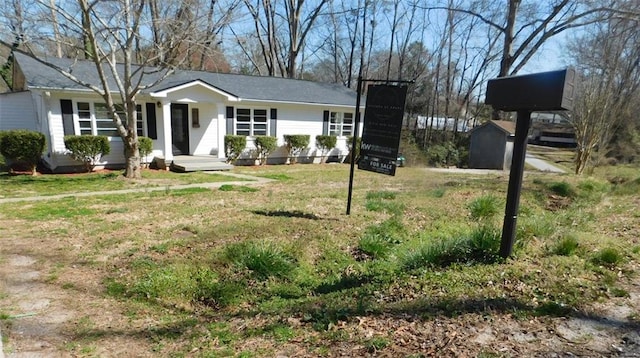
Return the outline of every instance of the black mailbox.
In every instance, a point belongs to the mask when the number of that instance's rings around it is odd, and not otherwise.
[[[522,110],[537,111],[571,110],[574,102],[574,85],[575,71],[572,67],[563,70],[516,76],[497,78],[488,81],[485,103],[493,106],[495,110],[510,111],[518,111]]]

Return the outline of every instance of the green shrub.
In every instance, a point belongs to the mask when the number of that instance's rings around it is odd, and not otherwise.
[[[83,163],[87,172],[91,172],[100,160],[102,156],[110,153],[110,146],[107,136],[69,135],[64,137],[65,146],[69,151],[69,155],[74,159]]]
[[[225,135],[224,140],[225,154],[227,158],[227,162],[230,163],[235,164],[235,163],[246,147],[247,144],[245,136],[231,135]]]
[[[260,165],[266,164],[268,157],[271,153],[277,149],[277,137],[271,136],[255,136],[255,141],[256,151]]]
[[[360,158],[360,153],[361,141],[362,143],[361,137],[357,137],[356,140],[356,146],[354,150],[353,145],[353,136],[349,136],[348,135],[346,144],[349,152],[348,157],[348,162],[351,163],[351,158],[354,157],[355,159],[355,164]]]
[[[321,135],[317,135],[316,138],[316,146],[321,152],[321,161],[323,164],[326,160],[325,155],[327,155],[330,150],[336,147],[337,141],[337,136]]]
[[[272,277],[285,278],[290,276],[295,266],[295,262],[294,258],[279,247],[273,244],[258,242],[244,242],[227,245],[224,250],[224,256],[229,261],[240,267],[245,268],[253,272],[259,278],[267,278]]]
[[[310,135],[284,135],[284,138],[288,152],[288,155],[290,159],[290,163],[294,165],[297,161],[297,157],[301,154],[304,149],[308,147],[310,140]]]
[[[36,172],[36,167],[46,147],[46,142],[44,134],[37,132],[25,130],[10,130],[3,133],[0,137],[0,152],[11,169],[22,166],[27,166],[34,175]]]
[[[153,146],[152,139],[148,137],[144,137],[140,136],[142,137],[138,137],[139,149],[141,160],[143,160],[145,164],[146,162],[146,157],[151,154],[153,150]]]
[[[472,201],[468,206],[472,218],[477,221],[490,220],[494,218],[498,214],[500,210],[500,201],[496,196],[489,194],[477,198]]]

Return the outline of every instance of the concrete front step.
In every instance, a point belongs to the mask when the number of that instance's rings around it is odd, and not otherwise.
[[[207,171],[217,171],[230,170],[234,167],[226,162],[226,158],[221,158],[206,156],[175,156],[169,168],[173,171],[180,172]]]

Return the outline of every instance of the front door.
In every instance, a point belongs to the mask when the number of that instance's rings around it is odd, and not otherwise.
[[[171,104],[171,118],[172,140],[172,149],[173,155],[189,155],[189,142],[188,109],[188,104]]]

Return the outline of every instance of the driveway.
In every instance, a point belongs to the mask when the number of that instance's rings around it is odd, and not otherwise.
[[[528,153],[526,153],[525,163],[531,166],[540,171],[558,173],[565,173],[566,171],[551,164],[540,158]]]

